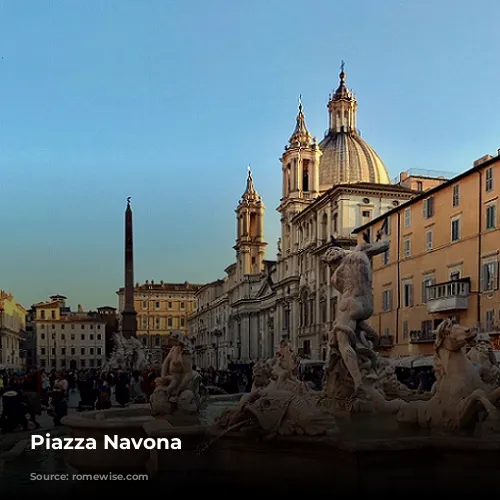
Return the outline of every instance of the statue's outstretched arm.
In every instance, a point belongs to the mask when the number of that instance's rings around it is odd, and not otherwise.
[[[358,245],[355,249],[355,251],[361,251],[365,253],[370,257],[383,253],[389,249],[389,240],[383,240],[385,241],[380,241],[372,243],[362,243]]]

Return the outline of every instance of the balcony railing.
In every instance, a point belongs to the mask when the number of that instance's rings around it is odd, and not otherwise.
[[[414,330],[410,332],[410,343],[414,344],[427,343],[433,343],[435,340],[435,334],[432,330],[430,331]]]
[[[470,278],[462,278],[464,279],[454,280],[442,283],[431,285],[426,288],[427,302],[427,309],[429,313],[433,313],[460,310],[464,310],[468,308],[468,299],[470,292]]]

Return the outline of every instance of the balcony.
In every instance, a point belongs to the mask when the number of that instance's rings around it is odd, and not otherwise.
[[[428,331],[416,330],[414,330],[410,332],[410,343],[412,344],[433,343],[435,340],[435,334],[432,330]]]
[[[394,337],[391,335],[383,335],[379,337],[379,341],[378,350],[382,350],[391,349],[394,345]]]
[[[435,313],[460,310],[466,310],[468,307],[468,299],[470,292],[470,278],[465,278],[463,279],[455,280],[437,284],[431,285],[427,287],[427,311],[430,313]]]

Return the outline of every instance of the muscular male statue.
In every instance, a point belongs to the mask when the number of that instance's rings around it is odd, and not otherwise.
[[[369,355],[372,353],[372,347],[368,341],[377,339],[378,335],[366,322],[373,313],[372,275],[370,258],[389,249],[389,241],[378,241],[374,243],[361,243],[351,251],[347,251],[339,247],[334,247],[328,250],[323,260],[328,264],[331,270],[331,283],[340,293],[337,316],[330,339],[330,347],[338,352],[346,368],[353,380],[355,393],[363,386],[363,378],[359,363],[358,353],[364,351]]]

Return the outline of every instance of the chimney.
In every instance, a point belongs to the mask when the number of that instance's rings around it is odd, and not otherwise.
[[[82,313],[84,312],[83,309],[82,305],[80,304],[79,303],[77,307],[78,313]]]

